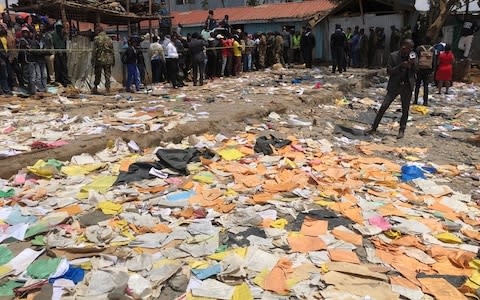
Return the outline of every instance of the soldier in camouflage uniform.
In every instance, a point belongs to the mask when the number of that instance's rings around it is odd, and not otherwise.
[[[264,69],[265,67],[265,63],[267,51],[267,39],[264,33],[261,33],[259,37],[258,51],[259,53],[259,67],[260,69]]]
[[[275,63],[279,63],[283,65],[281,66],[285,66],[284,55],[283,56],[284,47],[283,49],[284,41],[284,40],[282,36],[279,32],[276,32],[275,35],[274,49],[275,59]]]
[[[275,53],[274,49],[275,45],[275,37],[274,33],[270,32],[267,35],[267,42],[266,67],[271,67],[275,62]]]
[[[115,59],[112,39],[108,37],[101,26],[97,26],[95,32],[96,30],[97,35],[94,40],[94,43],[92,55],[92,64],[94,67],[95,73],[95,77],[94,86],[91,93],[99,93],[97,88],[100,83],[102,70],[104,71],[106,93],[110,93],[110,86],[111,70],[113,65],[115,65]]]

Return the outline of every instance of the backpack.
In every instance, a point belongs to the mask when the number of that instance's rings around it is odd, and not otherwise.
[[[419,68],[422,69],[432,69],[433,67],[433,55],[434,55],[433,51],[433,47],[428,46],[429,47],[427,50],[427,46],[423,46],[419,47],[420,56],[419,54]]]

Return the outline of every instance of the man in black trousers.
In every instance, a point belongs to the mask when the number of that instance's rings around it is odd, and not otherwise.
[[[312,55],[313,50],[315,47],[316,43],[315,38],[311,31],[311,27],[307,27],[302,35],[301,40],[301,48],[306,68],[312,68],[313,54]]]
[[[335,73],[338,66],[339,73],[342,73],[346,67],[346,60],[345,62],[346,55],[347,37],[338,24],[335,32],[331,36],[330,43],[330,47],[332,54],[332,73]]]
[[[418,64],[418,59],[416,53],[412,51],[414,44],[411,39],[407,39],[402,42],[401,49],[390,54],[387,67],[387,72],[390,77],[388,83],[387,90],[387,94],[377,114],[371,129],[365,132],[367,134],[375,133],[382,118],[385,112],[397,96],[400,94],[402,106],[402,114],[400,122],[400,127],[397,139],[403,138],[408,118],[410,103],[415,84],[415,75]]]

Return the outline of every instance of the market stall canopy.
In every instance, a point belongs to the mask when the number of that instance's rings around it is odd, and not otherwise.
[[[64,7],[67,19],[72,19],[84,22],[95,23],[99,21],[101,23],[111,25],[120,25],[127,24],[129,20],[132,23],[137,23],[146,20],[155,20],[159,18],[156,16],[140,16],[133,13],[128,13],[120,9],[116,9],[110,6],[104,7],[93,1],[91,5],[84,3],[86,2],[53,0],[54,1],[40,1],[26,5],[12,5],[12,10],[19,12],[30,12],[49,16],[51,18],[58,19],[62,19],[61,8]]]

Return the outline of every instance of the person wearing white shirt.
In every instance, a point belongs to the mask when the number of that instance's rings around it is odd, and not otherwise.
[[[163,74],[165,72],[162,72],[165,67],[165,60],[164,51],[162,46],[159,42],[158,36],[154,36],[152,40],[152,44],[151,44],[149,49],[150,51],[151,60],[152,78],[152,83],[157,83],[162,82],[164,81]]]
[[[169,35],[168,34],[165,38],[164,44],[166,44],[166,57],[165,55],[167,71],[168,78],[172,85],[174,89],[178,88],[177,83],[177,79],[176,81],[178,70],[178,58],[179,56],[176,47],[174,46],[175,36],[171,39]]]

